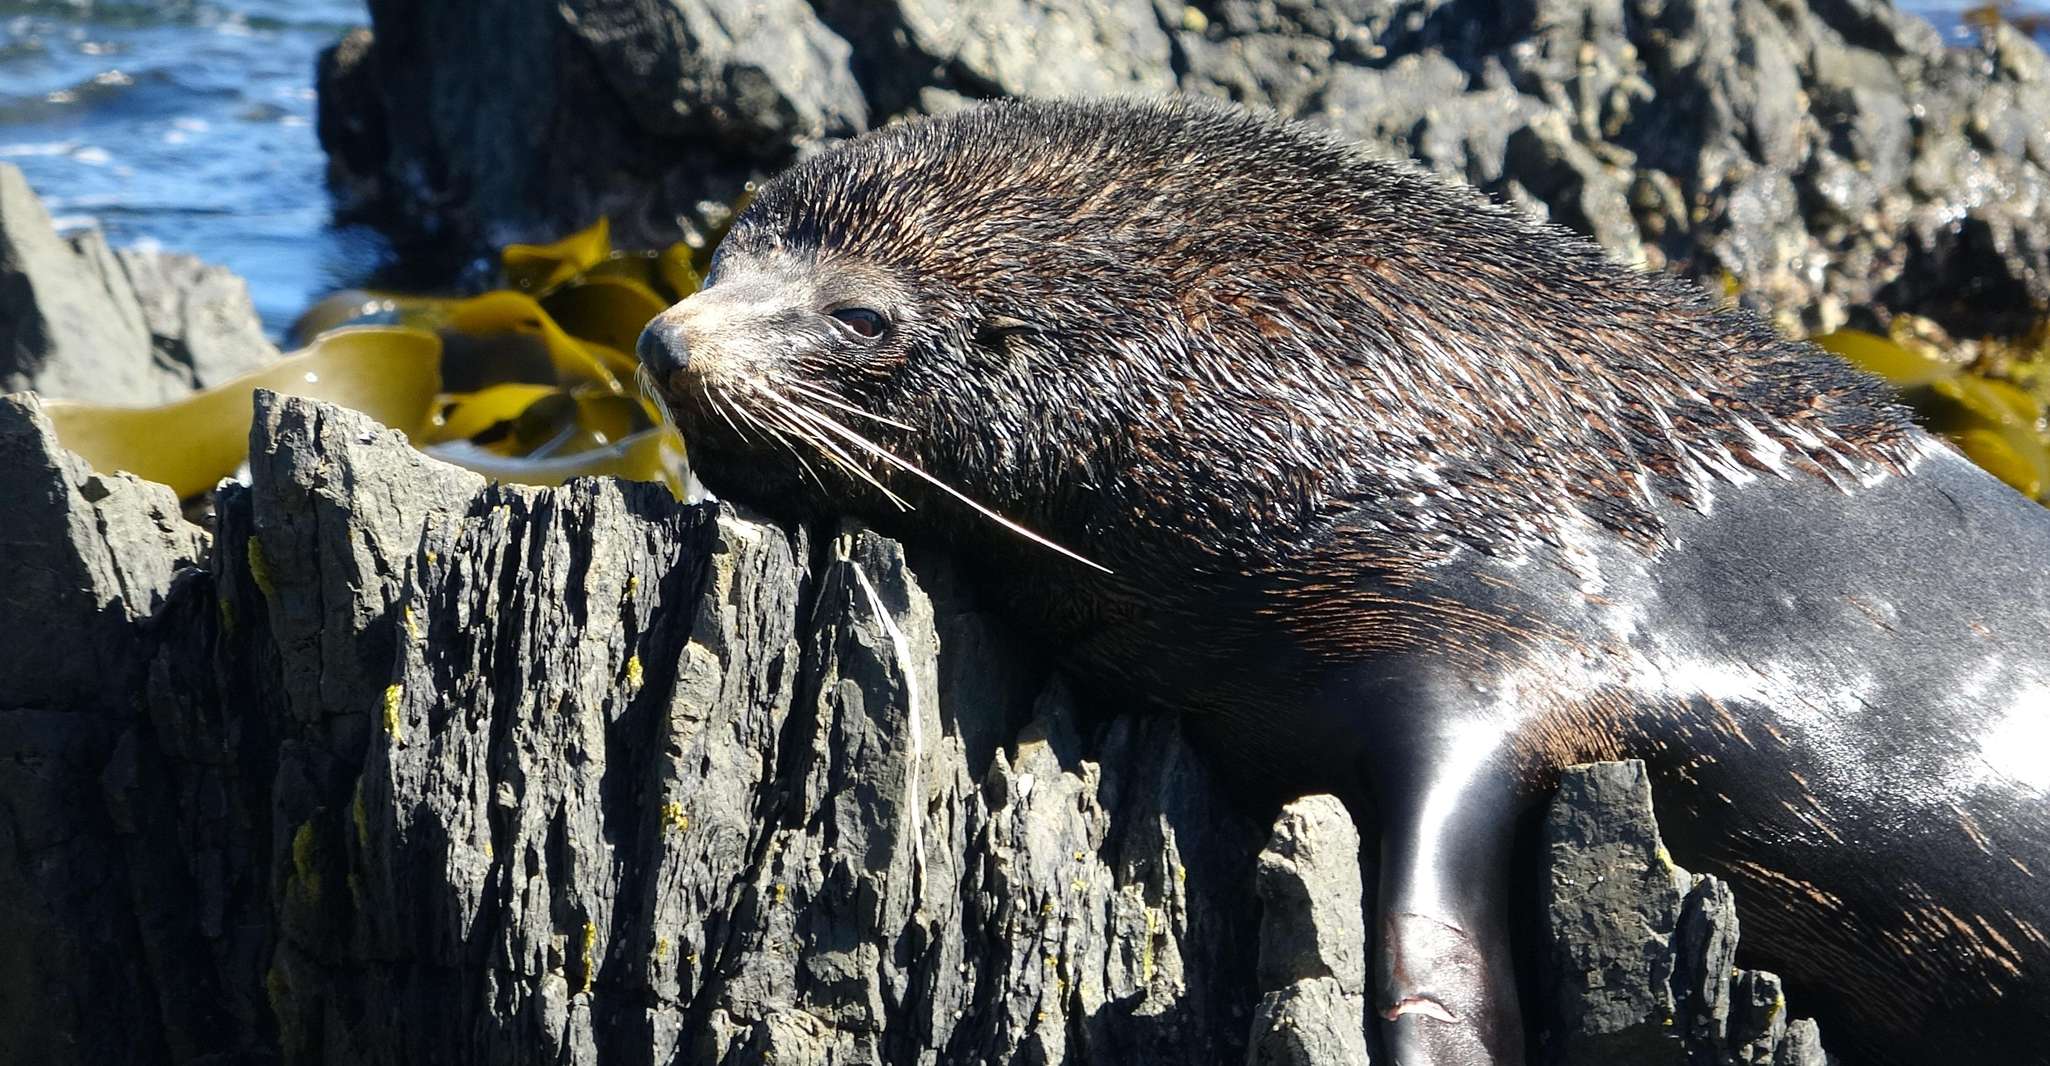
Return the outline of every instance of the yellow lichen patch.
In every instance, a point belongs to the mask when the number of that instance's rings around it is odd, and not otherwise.
[[[629,656],[626,665],[626,682],[630,692],[637,692],[642,686],[644,680],[642,663],[640,657],[636,654]]]
[[[398,684],[392,684],[384,691],[382,720],[386,733],[396,739],[400,737],[401,723],[400,712],[404,689]]]
[[[259,538],[252,535],[246,542],[245,555],[252,581],[267,602],[275,603],[276,593],[268,563]]]
[[[662,805],[660,813],[663,824],[672,830],[679,832],[687,831],[690,826],[690,820],[681,803],[672,801]]]
[[[659,963],[665,960],[670,950],[671,944],[667,937],[658,936],[654,945],[653,958],[655,962]]]
[[[280,1033],[282,1044],[287,1047],[293,1047],[300,1029],[296,1022],[296,1015],[290,1011],[292,986],[282,966],[274,959],[265,975],[265,989],[267,1002]]]
[[[293,883],[308,902],[317,900],[320,890],[320,882],[317,864],[317,832],[314,822],[310,820],[298,826],[294,833],[291,844],[291,854],[293,866]]]
[[[415,643],[419,643],[424,635],[415,612],[409,603],[402,611],[402,622],[409,639]]]
[[[595,947],[597,935],[595,924],[587,921],[583,926],[581,939],[580,956],[582,967],[582,975],[578,992],[589,992],[595,979],[596,967]]]

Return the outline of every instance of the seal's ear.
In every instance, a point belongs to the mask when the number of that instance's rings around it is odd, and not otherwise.
[[[1037,332],[1037,327],[1027,320],[1001,315],[993,315],[983,319],[977,324],[971,358],[992,369],[1002,369],[1019,358],[1019,351],[1013,347],[1014,338],[1027,337]]]
[[[1001,348],[1005,339],[1013,334],[1034,332],[1036,327],[1029,321],[1009,316],[993,315],[983,319],[977,326],[976,342],[981,345],[993,348]]]

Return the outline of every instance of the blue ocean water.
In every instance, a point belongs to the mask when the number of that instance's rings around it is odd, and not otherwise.
[[[0,0],[0,160],[19,166],[64,230],[98,224],[115,245],[154,245],[222,263],[246,277],[269,332],[281,337],[293,318],[319,294],[361,279],[389,253],[381,239],[365,227],[335,227],[324,182],[325,161],[313,127],[315,56],[368,16],[357,0]]]
[[[280,338],[298,312],[324,292],[359,282],[391,253],[374,231],[334,225],[314,123],[313,73],[316,53],[368,18],[360,0],[0,0],[0,159],[20,167],[64,227],[101,226],[116,245],[157,245],[225,264],[246,278],[269,331]],[[1924,0],[1909,6],[1925,14],[1954,41],[1970,40],[1959,14],[1978,0]]]

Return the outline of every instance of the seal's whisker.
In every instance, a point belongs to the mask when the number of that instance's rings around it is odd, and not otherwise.
[[[835,442],[814,426],[799,418],[795,420],[781,409],[764,413],[779,425],[820,450],[839,468],[869,484],[901,510],[908,511],[914,509],[912,505],[882,483],[878,478],[862,467]],[[764,391],[765,396],[785,406],[794,406],[786,399],[771,392]]]
[[[793,417],[787,409],[800,406],[769,389],[758,389],[758,393],[780,406],[763,415],[775,418],[777,424],[817,448],[840,468],[874,487],[899,508],[906,511],[914,509],[911,504],[886,486],[829,437],[808,421],[800,417]]]
[[[777,384],[797,390],[813,400],[854,415],[909,432],[915,432],[915,428],[905,423],[867,411],[834,395],[825,389],[787,377],[777,377]]]
[[[797,461],[804,472],[809,475],[822,491],[829,491],[823,479],[804,457],[782,429],[767,421],[755,419],[745,414],[743,408],[736,404],[736,410],[743,411],[743,417],[772,436],[785,447]]]
[[[671,428],[675,428],[675,423],[666,403],[662,402],[661,392],[656,383],[652,372],[646,365],[637,363],[634,372],[636,385],[643,399],[647,400],[655,406],[663,423]]]
[[[737,397],[729,397],[732,412],[741,422],[754,427],[775,438],[797,461],[804,472],[809,474],[822,491],[827,491],[824,481],[783,431],[752,411]],[[721,414],[722,418],[727,416],[716,401],[714,392],[708,384],[703,386],[704,395]],[[753,441],[731,418],[727,418],[728,423],[743,440]]]
[[[719,402],[716,395],[708,383],[701,382],[701,390],[706,399],[708,404],[728,425],[742,441],[752,443],[752,438],[747,435],[727,412]]]
[[[926,482],[1004,528],[1069,558],[1106,574],[1114,573],[1110,569],[1025,527],[966,495],[944,481],[882,447],[830,417],[783,398],[791,411],[842,438],[854,446],[889,464]],[[756,384],[757,389],[766,392],[766,387]]]
[[[828,454],[835,464],[874,488],[902,512],[916,509],[913,505],[889,488],[877,477],[861,465],[835,442],[815,429],[808,426],[804,438]]]

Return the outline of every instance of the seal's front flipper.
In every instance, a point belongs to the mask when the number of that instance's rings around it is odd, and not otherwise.
[[[1520,798],[1509,750],[1511,717],[1495,704],[1473,705],[1485,691],[1462,679],[1433,685],[1431,671],[1409,663],[1399,670],[1363,668],[1324,693],[1351,711],[1373,741],[1360,754],[1378,813],[1381,853],[1373,1007],[1386,1057],[1404,1066],[1521,1066],[1525,1048],[1509,937],[1509,876]]]
[[[1403,1066],[1513,1066],[1523,1063],[1523,1033],[1509,948],[1507,887],[1515,808],[1510,790],[1484,781],[1465,781],[1457,788],[1443,782],[1412,795],[1383,795],[1399,805],[1383,807],[1382,854],[1374,1008],[1381,1021],[1383,1045],[1390,1059]]]

